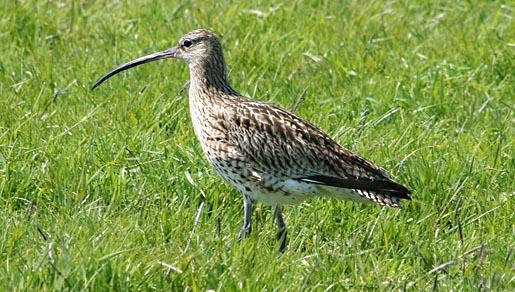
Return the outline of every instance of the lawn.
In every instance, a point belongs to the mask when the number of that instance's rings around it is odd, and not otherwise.
[[[260,290],[480,290],[515,290],[514,258],[515,94],[515,46],[514,7],[511,1],[270,1],[183,1],[2,1],[0,27],[0,290]],[[343,145],[380,164],[414,192],[402,210],[321,198],[284,209],[290,238],[287,252],[279,257],[271,207],[259,204],[254,213],[254,233],[241,244],[236,240],[243,218],[241,194],[218,178],[203,155],[192,129],[185,87],[188,76],[186,63],[171,60],[148,64],[118,75],[93,92],[91,85],[105,73],[128,60],[173,46],[181,35],[196,28],[210,28],[220,35],[234,88],[244,94],[292,110],[321,127]]]

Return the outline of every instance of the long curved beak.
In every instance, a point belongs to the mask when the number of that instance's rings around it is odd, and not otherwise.
[[[170,48],[170,49],[163,51],[144,56],[134,60],[122,65],[108,73],[101,78],[93,85],[92,89],[94,89],[100,85],[105,81],[111,77],[121,72],[140,65],[157,60],[171,58],[175,58],[177,50],[175,47]]]

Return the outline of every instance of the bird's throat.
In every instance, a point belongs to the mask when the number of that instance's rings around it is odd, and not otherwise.
[[[190,75],[190,94],[193,89],[200,94],[204,93],[209,95],[210,94],[216,93],[232,95],[237,94],[232,88],[228,80],[226,67],[222,56],[221,58],[211,58],[189,63]]]

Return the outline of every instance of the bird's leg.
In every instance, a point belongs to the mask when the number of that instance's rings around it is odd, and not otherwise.
[[[250,197],[244,194],[243,196],[244,198],[244,219],[243,226],[239,234],[238,239],[239,240],[241,240],[243,236],[245,238],[249,237],[252,229],[252,202]]]
[[[285,251],[286,247],[287,235],[286,226],[282,215],[281,208],[278,204],[275,208],[274,213],[274,217],[276,218],[278,227],[277,240],[280,241],[280,245],[279,252],[282,253]]]

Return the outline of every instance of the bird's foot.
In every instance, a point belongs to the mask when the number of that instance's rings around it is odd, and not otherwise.
[[[252,230],[252,226],[250,225],[246,225],[244,226],[243,226],[238,235],[238,241],[240,241],[244,238],[249,238]]]
[[[281,254],[285,252],[287,244],[287,233],[286,228],[280,228],[276,236],[278,241],[280,242],[279,253]]]

